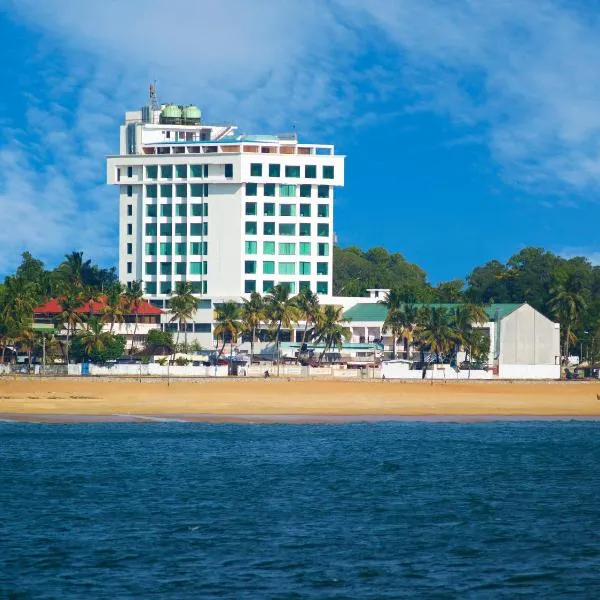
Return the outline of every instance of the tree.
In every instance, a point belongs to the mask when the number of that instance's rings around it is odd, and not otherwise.
[[[98,317],[92,317],[88,320],[86,329],[81,332],[78,336],[78,341],[88,357],[94,354],[98,355],[102,353],[110,342],[111,334],[103,331],[104,324]]]
[[[473,304],[465,304],[458,306],[454,309],[452,323],[455,330],[455,336],[457,345],[465,348],[469,359],[469,377],[470,379],[471,363],[473,359],[474,349],[476,346],[478,353],[481,349],[484,342],[481,336],[482,333],[487,340],[487,351],[489,354],[489,337],[483,333],[481,329],[477,329],[475,325],[482,325],[490,320],[484,307]]]
[[[279,363],[280,351],[280,336],[282,328],[288,329],[299,319],[299,312],[292,297],[290,296],[289,287],[280,284],[275,286],[269,294],[267,294],[265,301],[266,315],[275,331],[275,336],[277,359]]]
[[[125,302],[128,312],[133,313],[135,318],[135,323],[131,346],[129,353],[133,352],[139,319],[139,309],[143,300],[143,290],[141,281],[132,281],[125,291]]]
[[[60,311],[56,317],[56,322],[61,328],[66,326],[65,360],[67,365],[69,364],[69,345],[71,334],[74,332],[77,325],[83,323],[82,316],[79,311],[81,306],[81,298],[79,294],[74,293],[70,293],[58,299],[58,303],[60,307]]]
[[[419,332],[419,339],[423,345],[436,354],[437,361],[439,362],[441,357],[449,352],[456,340],[455,331],[452,326],[449,313],[445,308],[432,306],[421,310]]]
[[[298,317],[304,320],[305,324],[301,341],[302,345],[306,342],[307,334],[309,328],[309,324],[315,324],[320,311],[319,296],[307,288],[300,291],[300,292],[294,299],[294,303],[298,311]]]
[[[343,346],[344,341],[350,341],[352,334],[351,329],[342,323],[348,322],[343,319],[343,308],[339,306],[329,305],[324,305],[320,310],[316,320],[313,336],[316,338],[317,343],[323,343],[324,347],[319,358],[319,364],[321,364],[325,354],[331,348],[336,347],[341,350]]]
[[[123,324],[125,321],[125,314],[126,308],[124,295],[124,286],[119,283],[113,283],[108,289],[104,299],[105,303],[102,312],[104,323],[110,323],[109,333],[113,333],[115,323]]]
[[[94,336],[87,330],[81,332],[73,338],[72,354],[76,361],[80,362],[84,360],[88,360],[92,362],[105,362],[109,360],[115,360],[121,357],[125,350],[126,341],[124,336],[120,335],[115,335],[105,332],[102,334],[102,342],[95,345],[89,338]],[[89,350],[84,347],[84,343],[88,345]],[[100,326],[103,324],[98,320]]]
[[[192,288],[191,283],[184,281],[176,282],[175,291],[167,303],[172,314],[170,322],[178,322],[178,328],[176,342],[178,345],[180,329],[184,328],[184,339],[187,350],[187,321],[192,320],[196,309],[196,299],[192,292]]]
[[[241,330],[242,326],[239,320],[240,316],[240,305],[234,302],[228,301],[216,307],[216,313],[214,333],[217,339],[221,337],[222,341],[222,345],[217,357],[217,361],[221,357],[228,337],[231,345],[230,354],[230,359],[233,353],[233,344],[237,339],[238,334]],[[229,365],[231,368],[231,360]]]
[[[549,305],[553,315],[559,320],[564,332],[563,343],[564,360],[567,361],[569,354],[569,346],[574,340],[572,336],[572,327],[577,321],[586,304],[581,294],[576,290],[568,289],[564,286],[557,286],[550,291],[552,295]]]
[[[383,324],[383,330],[389,330],[392,334],[392,360],[396,358],[397,337],[400,336],[410,339],[412,335],[413,328],[416,321],[416,312],[413,307],[409,307],[404,304],[402,291],[397,288],[392,288],[379,303],[387,307],[387,313],[386,318]],[[405,356],[408,350],[405,346]]]
[[[77,252],[75,251],[70,254],[66,255],[64,261],[57,267],[56,272],[65,287],[74,290],[81,290],[90,278],[92,270],[91,260],[83,260],[83,252]],[[67,291],[65,288],[63,291]]]
[[[241,322],[242,329],[250,334],[251,338],[250,360],[252,361],[254,357],[254,347],[256,336],[256,331],[261,322],[265,319],[265,309],[263,300],[260,294],[256,292],[252,292],[249,299],[242,299],[242,304],[240,308],[239,315]]]

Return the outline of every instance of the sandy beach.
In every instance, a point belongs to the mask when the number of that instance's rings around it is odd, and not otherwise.
[[[1,378],[0,383],[0,419],[9,420],[151,420],[155,417],[184,417],[191,420],[218,421],[243,420],[325,420],[329,417],[346,417],[350,420],[398,417],[499,417],[600,417],[600,382],[460,382],[446,383],[315,380],[230,380],[171,381],[170,385],[162,381],[122,381],[79,378],[75,379],[23,379]]]

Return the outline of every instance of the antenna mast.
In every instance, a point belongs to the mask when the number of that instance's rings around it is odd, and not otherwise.
[[[149,93],[150,103],[153,110],[157,110],[159,107],[156,94],[156,81],[154,81],[150,83],[149,89]]]

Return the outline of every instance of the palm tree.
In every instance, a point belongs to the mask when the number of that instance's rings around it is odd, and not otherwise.
[[[295,304],[294,300],[290,295],[289,288],[278,283],[266,297],[266,315],[276,333],[275,337],[276,345],[277,362],[279,363],[280,347],[280,335],[283,328],[287,329],[291,328],[293,322],[297,322],[299,316],[299,312]]]
[[[335,347],[341,350],[344,341],[350,341],[352,334],[351,329],[341,324],[348,321],[343,319],[343,307],[331,305],[326,305],[321,308],[315,322],[314,335],[317,343],[323,343],[324,347],[319,358],[319,364],[321,364],[325,354],[330,348]]]
[[[251,334],[250,362],[252,362],[254,355],[254,347],[256,336],[256,331],[261,322],[265,319],[265,309],[263,300],[260,294],[256,292],[252,292],[249,299],[242,299],[242,304],[240,308],[239,316],[241,320],[243,330]]]
[[[188,320],[192,320],[195,312],[197,303],[195,297],[192,292],[192,288],[191,283],[184,281],[176,282],[175,291],[167,303],[172,315],[170,322],[178,322],[178,330],[176,338],[176,345],[178,344],[180,329],[184,328],[184,342],[187,351],[187,329],[186,325]]]
[[[112,335],[103,331],[103,323],[98,317],[93,317],[88,320],[86,329],[79,334],[78,338],[88,358],[94,352],[100,353],[105,349],[107,341]]]
[[[412,305],[404,304],[397,308],[389,308],[386,318],[383,324],[384,330],[388,330],[392,333],[393,339],[392,359],[396,358],[397,337],[404,340],[404,357],[408,359],[408,347],[413,337],[414,328],[417,321],[417,309]]]
[[[447,353],[455,342],[456,337],[455,330],[452,325],[449,313],[445,308],[432,306],[422,309],[420,317],[421,321],[418,334],[422,345],[428,347],[431,352],[435,352],[438,362],[440,361],[440,356]]]
[[[61,310],[56,317],[56,323],[62,327],[66,326],[66,337],[65,356],[66,364],[69,365],[69,343],[71,335],[74,332],[77,325],[83,323],[82,315],[79,311],[81,306],[81,298],[79,294],[70,293],[57,300]]]
[[[586,306],[586,302],[580,293],[573,289],[569,289],[562,284],[551,289],[552,296],[549,302],[549,306],[552,313],[558,319],[564,330],[564,361],[568,360],[569,346],[574,338],[572,335],[572,327],[578,321],[579,316]]]
[[[306,341],[309,324],[315,324],[320,308],[318,295],[310,290],[309,288],[304,288],[294,299],[294,303],[299,313],[299,317],[304,318],[305,323],[301,342],[303,346]]]
[[[455,331],[455,340],[458,347],[462,346],[465,350],[469,360],[469,377],[470,379],[471,365],[474,346],[477,344],[481,345],[483,342],[481,335],[484,335],[488,342],[488,354],[489,352],[489,337],[484,334],[481,330],[474,326],[481,325],[489,320],[485,307],[474,304],[463,304],[456,307],[452,315],[452,325]]]
[[[87,281],[92,270],[91,260],[83,260],[83,252],[73,252],[65,256],[65,260],[56,268],[60,278],[67,287],[73,289],[82,289]]]
[[[139,309],[143,299],[143,290],[141,281],[133,281],[128,287],[125,292],[125,301],[128,312],[133,312],[135,317],[135,323],[131,346],[130,350],[130,354],[133,353],[136,332],[137,332],[139,316]]]
[[[394,288],[386,292],[383,300],[377,302],[387,307],[387,314],[383,326],[383,330],[390,330],[392,334],[392,359],[396,359],[396,352],[397,336],[402,334],[405,329],[402,318],[397,314],[403,306],[404,302],[401,292],[398,288]],[[412,323],[409,323],[406,328],[411,327]]]
[[[242,325],[239,320],[240,316],[240,305],[232,301],[222,303],[216,307],[214,335],[218,338],[221,337],[222,341],[222,345],[217,357],[217,361],[221,357],[228,337],[231,345],[230,352],[230,360],[233,352],[233,343],[237,341],[237,337],[242,328]],[[228,366],[231,367],[231,359]]]
[[[109,331],[112,335],[115,323],[121,324],[125,322],[125,312],[124,287],[121,283],[115,282],[109,288],[105,297],[105,304],[102,309],[103,321],[110,324]]]

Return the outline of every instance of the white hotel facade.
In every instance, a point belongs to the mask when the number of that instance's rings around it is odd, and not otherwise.
[[[211,342],[212,305],[225,299],[238,299],[255,291],[266,294],[276,284],[288,285],[292,295],[307,287],[324,298],[332,294],[332,276],[334,189],[344,184],[344,156],[336,155],[332,145],[298,143],[297,135],[238,135],[232,125],[204,125],[198,108],[163,105],[126,113],[125,122],[120,129],[120,153],[107,158],[107,182],[119,187],[119,278],[125,284],[138,280],[142,281],[146,297],[162,309],[178,281],[188,280],[199,300],[196,323],[187,325],[189,333],[204,334],[197,338],[204,346]]]

